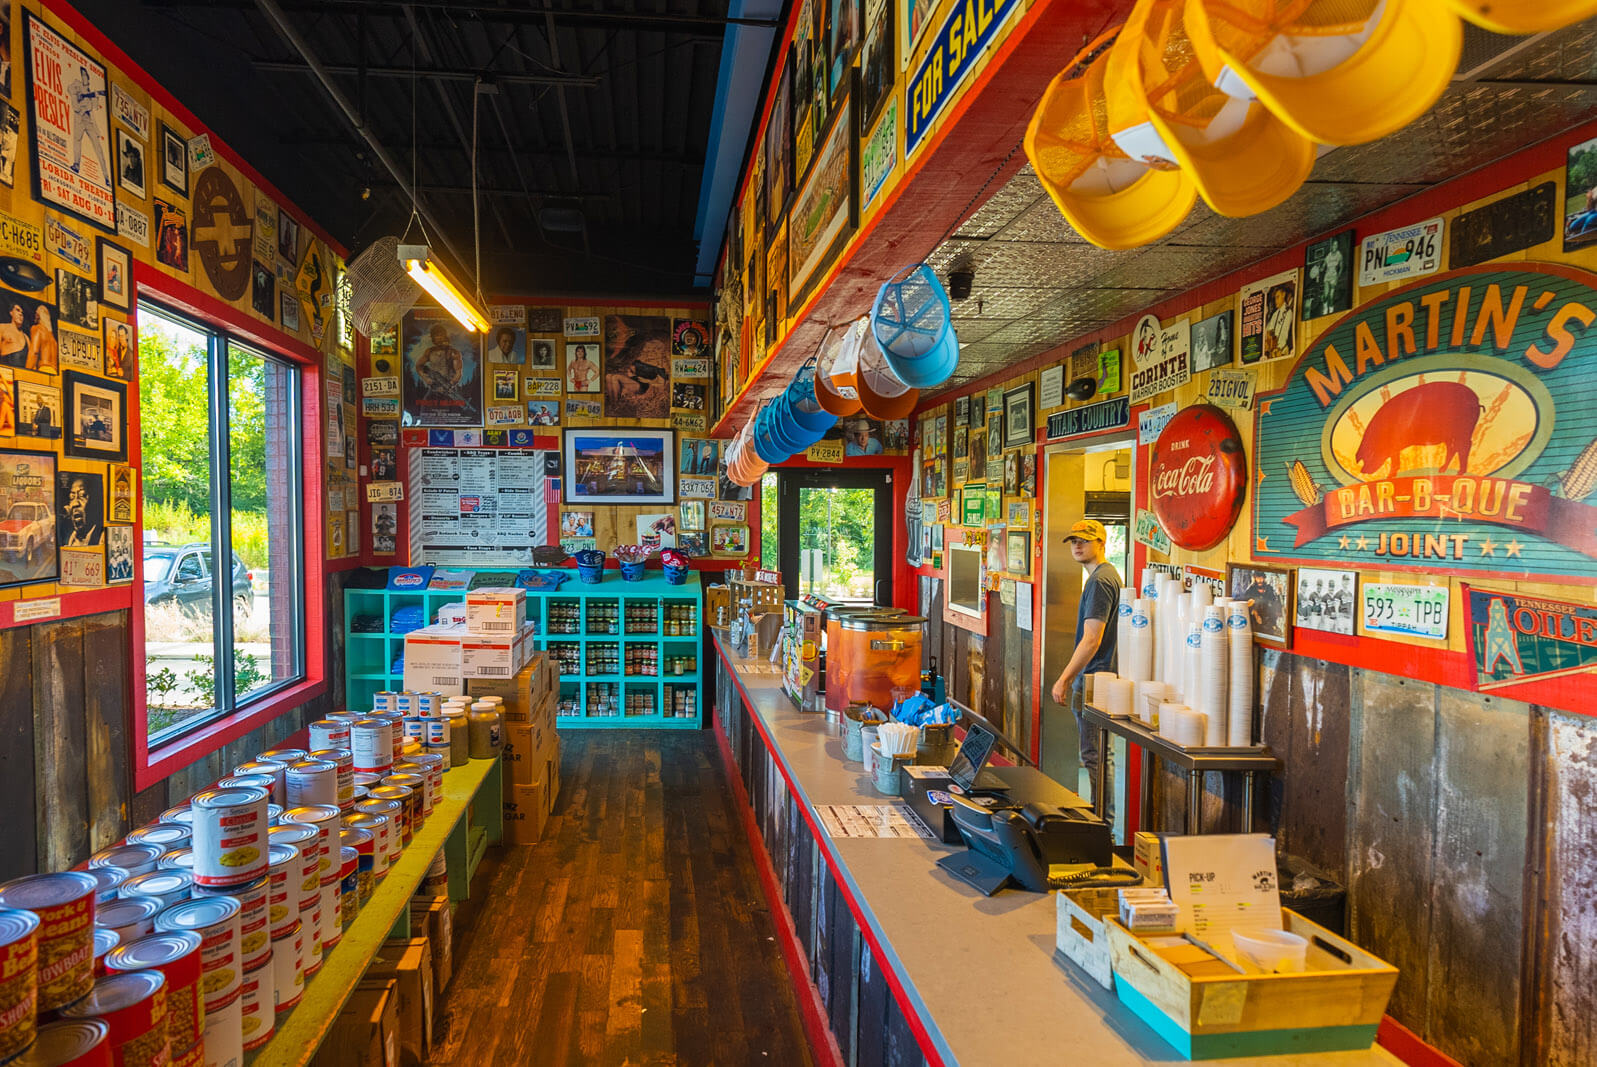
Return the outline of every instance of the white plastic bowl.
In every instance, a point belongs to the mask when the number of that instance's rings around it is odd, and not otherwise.
[[[1233,930],[1232,939],[1243,967],[1251,973],[1297,973],[1305,970],[1308,941],[1304,937],[1281,929],[1261,928],[1249,930]]]

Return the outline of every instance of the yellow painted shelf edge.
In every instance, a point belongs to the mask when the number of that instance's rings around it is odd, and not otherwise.
[[[472,760],[444,773],[443,797],[398,860],[378,884],[370,901],[363,907],[336,947],[325,956],[322,969],[308,981],[301,1001],[278,1025],[274,1037],[254,1056],[253,1067],[299,1067],[310,1063],[342,1008],[402,914],[407,914],[410,900],[451,832],[466,816],[469,807],[499,759]]]

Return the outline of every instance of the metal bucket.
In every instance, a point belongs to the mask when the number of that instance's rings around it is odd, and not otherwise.
[[[874,753],[875,764],[874,769],[874,786],[879,793],[891,796],[900,796],[902,792],[902,783],[900,771],[905,767],[916,762],[914,756],[890,756],[883,754],[878,747]]]

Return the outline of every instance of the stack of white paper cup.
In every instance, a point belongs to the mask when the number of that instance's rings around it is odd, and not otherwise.
[[[1227,609],[1226,631],[1229,648],[1229,684],[1227,726],[1228,745],[1239,747],[1253,744],[1253,700],[1255,671],[1251,620],[1245,602],[1232,602]]]
[[[1105,713],[1113,717],[1128,718],[1133,714],[1134,683],[1130,680],[1112,676],[1103,683],[1103,702],[1101,706]]]
[[[1133,601],[1127,646],[1123,653],[1125,668],[1120,672],[1122,676],[1136,681],[1152,679],[1153,675],[1153,661],[1155,640],[1153,630],[1153,601],[1143,598],[1137,598]]]

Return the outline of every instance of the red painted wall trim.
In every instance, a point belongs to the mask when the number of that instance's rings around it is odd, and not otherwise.
[[[813,1054],[822,1067],[845,1067],[839,1044],[828,1026],[826,1009],[808,972],[803,949],[790,914],[787,909],[768,853],[755,821],[751,805],[716,709],[711,710],[716,720],[714,734],[723,765],[732,788],[741,823],[747,836],[754,861],[792,981],[802,1020]]]
[[[895,968],[888,964],[889,958],[876,934],[867,921],[862,907],[841,873],[842,865],[832,848],[829,836],[818,823],[808,804],[800,803],[799,808],[818,846],[818,851],[825,861],[865,940],[880,965],[892,993],[898,1001],[907,1023],[930,1067],[944,1067],[945,1062],[928,1032],[925,1023],[909,998],[902,979]],[[761,736],[790,792],[797,798],[802,794],[794,782],[790,770],[757,714],[751,711],[748,717]],[[715,648],[725,670],[730,674],[747,708],[753,704],[717,639]]]
[[[98,28],[65,0],[42,0],[44,9],[66,26],[99,54],[101,59],[150,95],[152,100],[179,120],[196,135],[201,132],[214,133]],[[347,249],[320,226],[306,216],[273,185],[217,136],[213,136],[212,148],[259,189],[269,195],[281,210],[291,210],[301,225],[307,228],[342,257],[347,258]],[[13,28],[13,33],[20,33],[20,23]]]
[[[1383,1017],[1378,1029],[1377,1043],[1410,1067],[1463,1067],[1460,1062],[1448,1056],[1426,1043],[1411,1031],[1388,1015]]]

